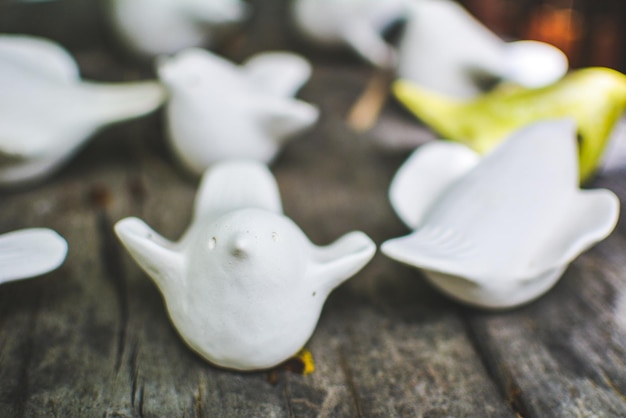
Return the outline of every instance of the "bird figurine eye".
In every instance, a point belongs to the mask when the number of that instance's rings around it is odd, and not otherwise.
[[[277,232],[273,232],[272,235],[272,240],[276,242],[279,242],[280,238],[279,234]]]
[[[217,244],[217,238],[215,237],[213,237],[209,240],[208,245],[209,250],[214,250]]]

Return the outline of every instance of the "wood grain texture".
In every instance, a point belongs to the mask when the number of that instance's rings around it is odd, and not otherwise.
[[[315,357],[317,370],[307,377],[280,369],[246,374],[215,368],[186,348],[169,322],[162,299],[153,283],[131,260],[113,234],[112,224],[126,216],[139,216],[168,238],[177,239],[188,225],[197,184],[177,169],[164,142],[161,113],[103,130],[65,168],[44,183],[24,190],[0,193],[0,233],[24,227],[47,226],[58,230],[71,244],[68,259],[59,270],[33,280],[0,286],[0,417],[354,417],[451,417],[626,416],[626,228],[621,222],[614,235],[575,261],[555,288],[539,301],[511,312],[487,313],[462,307],[440,295],[424,281],[419,272],[400,265],[378,254],[363,271],[336,290],[326,303],[317,329],[307,346]],[[344,121],[373,72],[348,54],[326,55],[296,39],[284,20],[272,20],[274,16],[285,16],[285,0],[258,1],[256,16],[238,40],[224,46],[224,53],[238,61],[261,49],[293,48],[314,58],[314,75],[299,96],[320,106],[322,115],[319,125],[289,143],[272,167],[280,188],[286,214],[296,221],[316,244],[328,244],[345,232],[361,228],[378,243],[408,232],[393,213],[386,196],[389,181],[408,154],[406,142],[427,140],[431,135],[389,102],[377,127],[365,134],[352,133]],[[131,80],[152,77],[150,65],[130,60],[111,42],[94,2],[70,0],[33,6],[0,1],[0,31],[33,32],[64,42],[76,56],[84,75],[95,80]],[[625,172],[597,178],[596,185],[610,187],[626,200]]]

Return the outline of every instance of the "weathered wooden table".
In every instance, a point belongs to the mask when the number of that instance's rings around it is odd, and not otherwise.
[[[308,344],[316,360],[317,371],[307,377],[281,369],[271,372],[241,373],[221,370],[206,363],[183,344],[168,320],[162,299],[153,283],[128,257],[112,232],[112,225],[124,216],[140,216],[170,239],[177,239],[189,221],[196,184],[176,168],[163,141],[161,114],[106,129],[94,138],[62,171],[44,183],[25,190],[0,193],[0,233],[24,227],[45,226],[58,230],[70,243],[70,253],[62,268],[41,278],[0,286],[0,417],[254,416],[503,417],[626,416],[626,230],[622,221],[612,236],[577,259],[554,289],[538,301],[520,309],[500,314],[465,308],[445,298],[427,284],[420,273],[379,255],[360,273],[336,290],[325,305],[317,330]],[[396,145],[429,136],[394,104],[387,105],[377,127],[361,135],[346,127],[345,116],[373,73],[368,68],[342,54],[330,55],[303,48],[284,24],[285,0],[269,0],[256,4],[257,12],[241,37],[223,50],[236,61],[263,49],[289,48],[307,53],[316,64],[312,79],[300,96],[321,106],[322,119],[314,129],[290,143],[272,167],[281,189],[285,210],[317,244],[326,244],[349,230],[361,229],[379,243],[407,232],[389,207],[386,192],[391,177],[410,151]],[[98,80],[128,80],[152,77],[150,68],[124,57],[109,38],[96,3],[74,0],[27,6],[0,0],[0,32],[32,33],[58,39],[75,54],[86,78]],[[609,187],[626,200],[626,172],[597,177],[593,186]]]

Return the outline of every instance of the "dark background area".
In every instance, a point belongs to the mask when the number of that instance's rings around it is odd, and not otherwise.
[[[540,40],[554,44],[567,54],[573,67],[592,66],[606,66],[624,71],[626,67],[626,1],[620,0],[460,0],[464,5],[485,24],[504,38]]]
[[[626,67],[626,1],[620,0],[459,0],[462,4],[487,26],[505,39],[532,39],[550,42],[563,50],[568,56],[573,67],[592,66],[606,66],[624,71]],[[115,44],[105,19],[105,2],[101,0],[61,0],[37,3],[25,3],[14,0],[0,0],[0,32],[11,33],[15,32],[46,36],[56,40],[72,51],[94,47],[94,40],[98,39],[110,46]],[[256,9],[256,13],[265,14],[262,18],[253,19],[254,25],[263,25],[264,36],[262,40],[267,48],[279,48],[302,49],[296,36],[290,28],[284,7],[274,7],[271,2],[266,6]],[[234,56],[247,53],[245,42],[240,36],[236,45],[229,45]]]

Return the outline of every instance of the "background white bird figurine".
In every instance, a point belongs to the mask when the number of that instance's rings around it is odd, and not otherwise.
[[[501,80],[511,81],[528,87],[541,87],[555,82],[567,72],[568,66],[567,57],[555,47],[545,43],[534,41],[522,41],[507,43],[484,26],[459,4],[450,0],[414,0],[409,2],[407,24],[398,49],[398,63],[397,72],[399,77],[447,95],[460,98],[471,98],[481,93],[482,88]]]
[[[365,59],[375,65],[382,68],[393,68],[395,55],[394,49],[383,39],[383,31],[396,21],[401,20],[406,14],[406,3],[411,0],[294,0],[291,5],[293,18],[296,26],[305,37],[321,45],[334,47],[339,46],[349,46]]]
[[[275,157],[285,140],[314,124],[318,117],[318,110],[314,106],[291,97],[310,76],[311,70],[309,63],[298,55],[281,52],[265,53],[254,56],[240,67],[208,51],[193,48],[181,52],[169,58],[161,58],[158,63],[158,75],[169,90],[170,97],[166,107],[168,137],[175,154],[187,169],[199,177],[213,163],[230,158],[246,158],[268,163]]]
[[[203,178],[190,227],[178,243],[171,242],[160,236],[138,218],[125,218],[115,225],[117,235],[135,260],[157,284],[165,299],[171,320],[189,346],[212,363],[229,368],[245,370],[269,368],[282,362],[300,350],[312,334],[326,298],[333,289],[362,268],[375,254],[375,245],[363,232],[351,232],[327,247],[318,247],[311,243],[298,226],[282,214],[278,188],[269,170],[260,163],[248,161],[232,161],[216,165]]]
[[[0,284],[11,281],[18,280],[40,275],[58,268],[66,258],[68,246],[66,241],[53,230],[41,228],[29,228],[0,235]]]
[[[382,252],[393,259],[423,269],[428,279],[443,292],[465,303],[487,308],[509,308],[535,299],[551,288],[571,261],[590,246],[606,237],[614,228],[618,218],[620,200],[609,190],[579,190],[578,185],[578,170],[575,127],[572,120],[557,120],[537,123],[519,131],[482,160],[472,151],[462,145],[442,142],[429,143],[419,148],[398,172],[390,187],[390,198],[395,211],[415,232],[407,236],[386,241],[381,248]]]
[[[249,5],[240,0],[108,0],[113,25],[119,35],[130,48],[144,55],[157,55],[174,53],[185,48],[211,44],[222,29],[245,19],[249,13]]]
[[[89,137],[104,125],[140,116],[156,109],[163,101],[165,92],[159,82],[106,83],[84,82],[80,80],[78,68],[69,54],[56,44],[44,39],[24,36],[0,35],[0,185],[7,186],[38,180],[56,169],[79,149]]]

